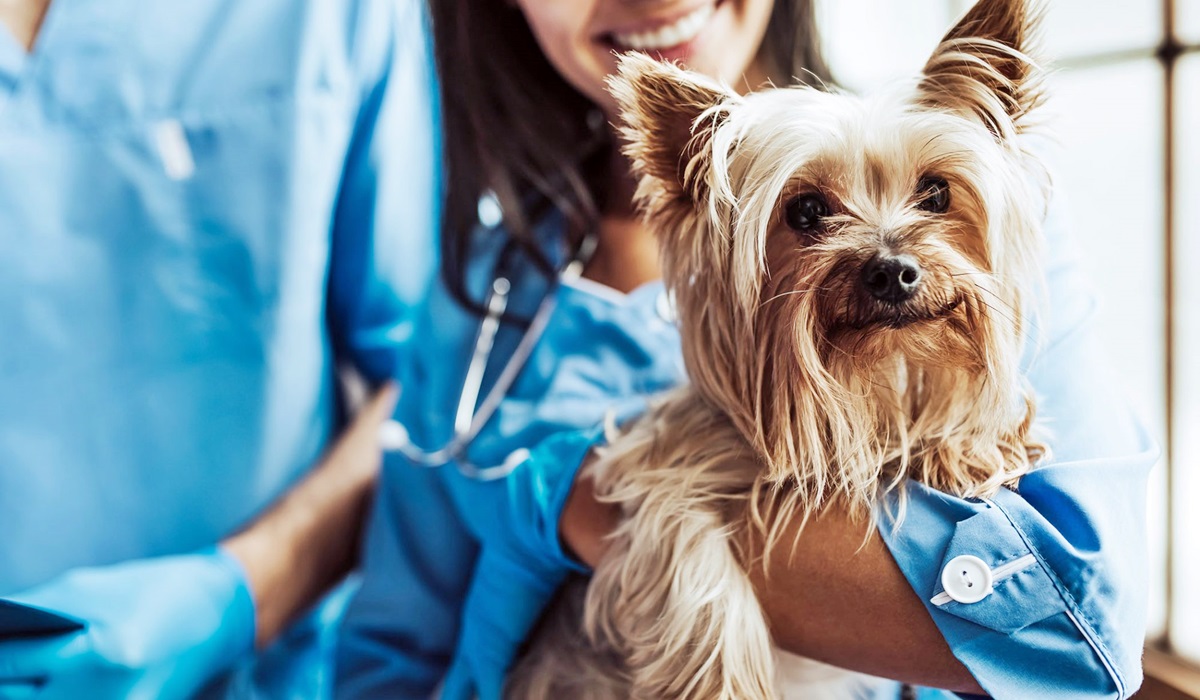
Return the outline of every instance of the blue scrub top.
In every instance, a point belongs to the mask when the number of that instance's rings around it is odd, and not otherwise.
[[[216,542],[249,521],[316,462],[338,424],[334,363],[347,361],[374,382],[389,377],[405,359],[415,302],[423,297],[437,263],[433,239],[436,193],[432,68],[419,0],[284,0],[169,2],[126,0],[53,0],[32,55],[0,27],[0,467],[0,596],[31,587],[72,568],[193,550]]]
[[[1129,411],[1090,331],[1094,305],[1060,216],[1047,221],[1047,304],[1025,364],[1039,397],[1039,419],[1051,428],[1054,458],[1012,490],[986,502],[957,499],[913,484],[902,529],[880,528],[888,547],[956,654],[989,693],[1002,698],[1127,698],[1141,683],[1140,653],[1145,623],[1145,485],[1158,451]],[[363,583],[345,618],[337,660],[338,691],[346,697],[428,698],[454,654],[461,607],[489,521],[462,496],[470,490],[448,489],[435,473],[394,454],[387,459],[366,540]],[[546,293],[557,297],[555,315],[503,405],[472,444],[467,457],[477,468],[503,465],[557,431],[551,454],[581,454],[599,437],[594,427],[609,410],[626,411],[632,398],[657,392],[684,379],[678,338],[661,285],[649,284],[627,295],[584,281],[552,289],[536,272],[512,275],[515,302],[528,313]],[[403,391],[397,413],[417,444],[433,450],[447,441],[480,321],[436,285],[417,325],[422,342],[401,372]],[[976,603],[944,601],[940,574],[960,554],[974,557],[995,576],[994,591]],[[476,299],[482,299],[491,282],[504,232],[482,230],[467,281]],[[515,344],[521,328],[504,329],[484,385],[486,391]],[[563,222],[553,216],[539,230],[548,251],[554,253]],[[547,508],[552,542],[561,502]],[[554,499],[562,494],[520,494],[531,501]],[[880,697],[897,697],[898,687],[891,685]]]

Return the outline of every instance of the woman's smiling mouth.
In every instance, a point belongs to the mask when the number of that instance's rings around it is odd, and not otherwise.
[[[683,45],[695,39],[705,27],[715,11],[715,3],[705,5],[670,23],[647,31],[615,32],[610,33],[608,39],[619,49],[653,51],[660,51]]]

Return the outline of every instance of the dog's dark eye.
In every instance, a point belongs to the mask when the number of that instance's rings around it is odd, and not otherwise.
[[[824,198],[817,194],[804,194],[791,199],[785,206],[785,219],[788,226],[796,232],[811,234],[816,232],[820,226],[821,219],[829,215],[828,206]]]
[[[934,213],[943,213],[948,209],[950,196],[949,185],[945,179],[933,176],[926,176],[919,182],[917,191],[919,199],[918,208],[922,210]]]

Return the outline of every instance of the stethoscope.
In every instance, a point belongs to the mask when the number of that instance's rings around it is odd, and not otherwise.
[[[581,275],[597,246],[597,234],[593,230],[585,235],[573,254],[559,270],[556,280],[540,303],[513,353],[493,385],[480,402],[479,397],[498,331],[509,301],[512,285],[504,271],[502,254],[485,305],[485,314],[476,335],[474,349],[464,378],[455,413],[452,435],[441,447],[425,450],[413,442],[406,427],[396,420],[385,421],[380,434],[383,451],[398,452],[418,467],[442,467],[454,460],[462,474],[476,480],[489,481],[504,477],[523,460],[524,449],[513,454],[502,465],[480,468],[463,458],[466,450],[497,410],[545,331],[556,305],[556,291],[559,286],[576,281]]]

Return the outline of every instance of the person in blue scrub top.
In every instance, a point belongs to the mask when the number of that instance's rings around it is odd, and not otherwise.
[[[726,0],[708,5],[610,0],[515,0],[509,3],[439,0],[431,4],[441,86],[447,174],[439,279],[424,302],[414,330],[421,340],[397,377],[403,387],[366,538],[363,581],[343,621],[336,660],[337,690],[345,698],[429,698],[439,686],[448,700],[498,699],[504,673],[534,620],[567,572],[595,564],[614,515],[594,501],[588,480],[574,477],[601,435],[605,414],[632,415],[643,398],[683,380],[678,337],[659,278],[655,241],[634,212],[632,177],[609,126],[617,114],[603,79],[615,70],[615,36],[701,9],[705,34],[688,48],[687,65],[740,88],[807,75],[829,79],[818,52],[811,0]],[[775,561],[760,594],[779,642],[789,650],[840,666],[946,692],[1022,699],[1128,697],[1139,687],[1145,618],[1144,493],[1158,451],[1129,412],[1091,331],[1093,304],[1063,218],[1056,212],[1047,219],[1047,300],[1038,352],[1029,354],[1028,375],[1041,398],[1038,415],[1053,427],[1053,460],[989,502],[975,502],[912,485],[904,528],[865,541],[864,526],[835,509],[808,525],[791,557]],[[1014,561],[1030,562],[978,603],[934,602],[944,565],[967,553],[994,569]],[[592,233],[599,242],[581,278],[576,274]]]
[[[437,268],[433,231],[437,203],[432,59],[420,0],[287,0],[160,2],[125,0],[19,0],[0,4],[0,598],[55,611],[84,623],[83,631],[36,637],[0,626],[0,698],[318,697],[327,690],[332,606],[312,607],[353,566],[361,520],[378,468],[377,424],[390,413],[394,390],[381,391],[334,449],[327,450],[346,422],[335,370],[347,366],[377,387],[393,376],[408,354],[416,307]]]

